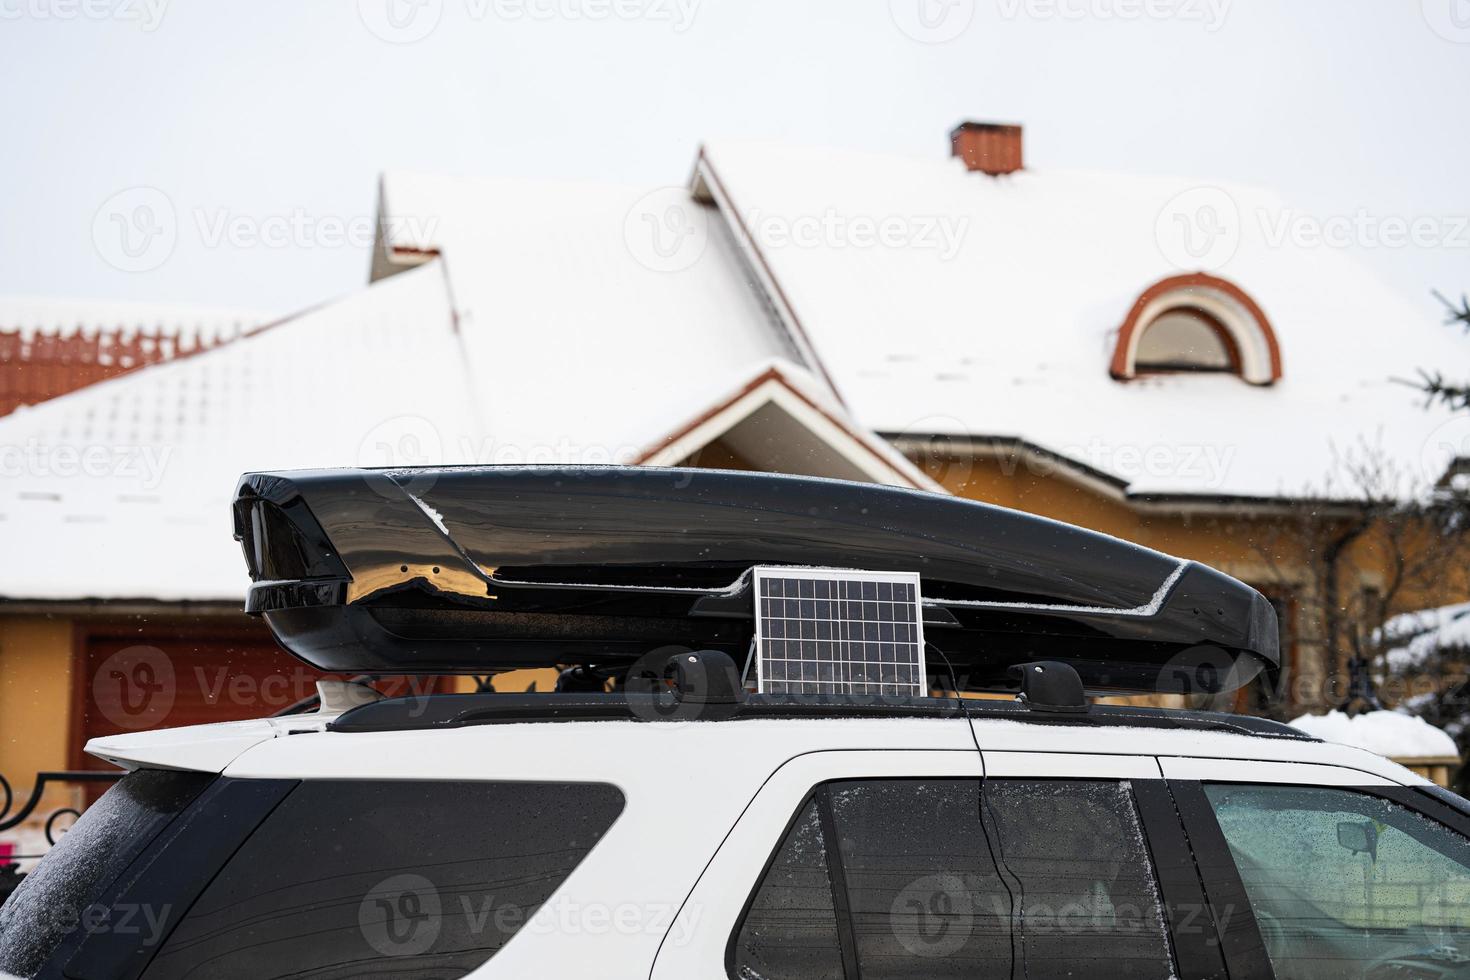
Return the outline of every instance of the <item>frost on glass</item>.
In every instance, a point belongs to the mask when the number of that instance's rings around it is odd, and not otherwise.
[[[989,857],[979,825],[979,782],[974,780],[892,780],[834,784],[831,797],[848,895],[858,961],[863,978],[912,977],[951,978],[985,976],[1010,964],[1009,899]]]
[[[35,975],[65,937],[80,929],[91,906],[151,840],[214,778],[208,774],[141,770],[126,776],[83,814],[0,909],[0,970],[23,978]]]
[[[1205,787],[1238,868],[1279,980],[1338,980],[1374,969],[1383,975],[1470,977],[1470,840],[1389,801],[1346,790],[1313,787],[1216,785]]]
[[[736,975],[744,980],[841,980],[843,973],[827,858],[816,803],[810,801],[791,829],[758,889],[742,927],[736,949]]]
[[[1174,974],[1156,882],[1129,786],[1116,782],[990,780],[986,784],[986,816],[993,822],[996,856],[1016,888],[1020,911],[1017,918],[1026,975],[1032,978],[1108,976],[1166,979]]]

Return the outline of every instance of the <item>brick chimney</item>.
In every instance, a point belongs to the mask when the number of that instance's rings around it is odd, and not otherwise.
[[[1013,173],[1023,169],[1023,126],[967,121],[956,127],[951,134],[953,156],[961,159],[969,170],[996,176]]]

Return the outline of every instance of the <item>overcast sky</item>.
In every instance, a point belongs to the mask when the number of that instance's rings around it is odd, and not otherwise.
[[[947,131],[962,118],[1024,122],[1030,166],[1176,174],[1268,185],[1315,220],[1367,216],[1351,247],[1435,316],[1429,290],[1470,291],[1470,125],[1470,0],[248,0],[0,0],[0,186],[4,186],[0,293],[148,300],[289,312],[364,284],[370,251],[362,241],[374,212],[377,174],[386,169],[606,179],[654,186],[684,181],[701,139],[738,135],[927,156],[947,154]],[[165,259],[119,251],[120,221],[174,236]],[[1370,230],[1386,219],[1428,221],[1430,246],[1389,247]],[[285,242],[250,242],[250,229],[276,233],[289,226]]]

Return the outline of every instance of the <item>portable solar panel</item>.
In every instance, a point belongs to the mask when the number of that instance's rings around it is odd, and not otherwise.
[[[928,696],[918,573],[763,567],[755,568],[757,690],[768,694],[840,694],[915,697]]]

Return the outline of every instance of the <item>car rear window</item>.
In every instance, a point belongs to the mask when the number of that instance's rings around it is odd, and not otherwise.
[[[292,791],[227,863],[165,942],[144,976],[150,979],[192,977],[231,978],[401,976],[461,977],[486,961],[525,925],[606,833],[624,807],[623,795],[615,787],[598,784],[363,781],[309,781]]]
[[[0,909],[0,971],[24,978],[35,977],[63,939],[87,921],[100,896],[158,834],[170,824],[216,777],[212,774],[141,769],[126,776],[89,807]]]

